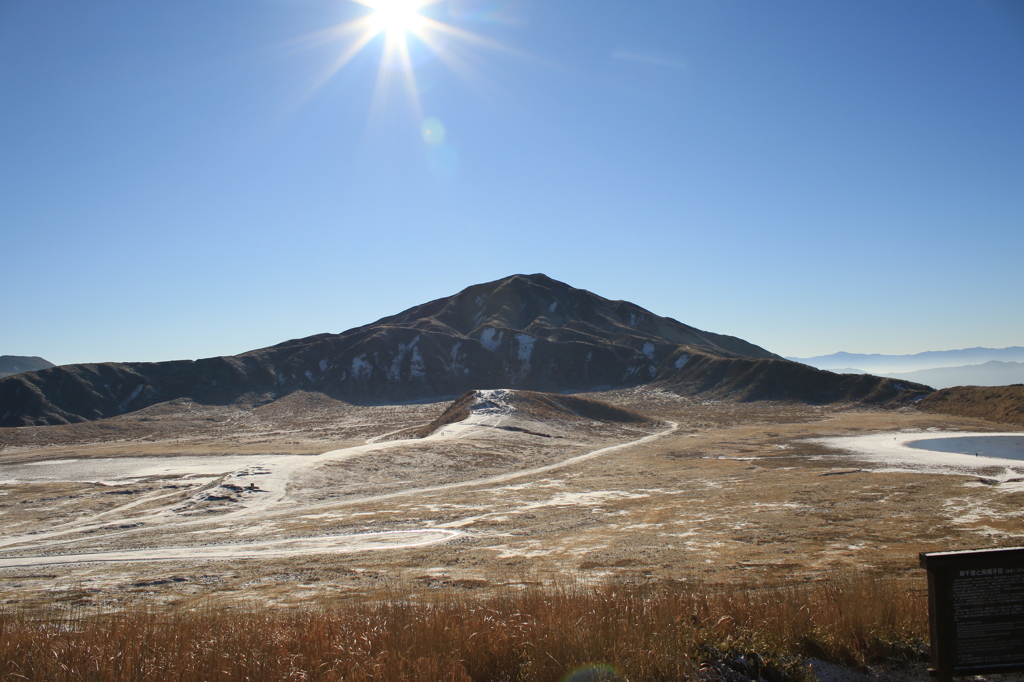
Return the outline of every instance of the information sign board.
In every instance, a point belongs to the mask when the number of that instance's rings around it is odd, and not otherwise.
[[[920,554],[920,564],[928,573],[931,646],[931,672],[942,680],[949,680],[955,676],[1024,671],[1024,548],[927,553]]]

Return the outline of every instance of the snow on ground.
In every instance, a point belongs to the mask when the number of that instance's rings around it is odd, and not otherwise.
[[[183,502],[176,485],[171,492],[161,490],[111,510],[28,533],[0,534],[0,568],[76,563],[290,556],[323,553],[354,552],[411,547],[444,542],[462,534],[452,529],[426,528],[353,535],[332,534],[278,539],[257,539],[274,525],[270,519],[320,510],[324,503],[307,504],[292,493],[298,475],[324,464],[332,464],[413,442],[464,437],[478,429],[491,429],[513,416],[512,392],[504,389],[478,391],[467,420],[446,426],[427,439],[374,442],[309,456],[179,457],[138,457],[56,461],[19,465],[19,475],[37,470],[44,481],[62,480],[80,464],[81,471],[72,479],[130,481],[151,477],[175,478],[192,486]],[[407,497],[454,488],[501,484],[540,474],[672,433],[677,428],[673,422],[668,429],[641,438],[598,449],[546,465],[488,477],[398,491],[362,500]],[[118,543],[156,529],[194,534],[196,542],[143,548],[105,549],[101,546],[111,541]],[[235,536],[235,542],[206,544],[201,540],[216,532]],[[216,516],[207,516],[203,504],[213,501],[222,506]]]
[[[509,401],[512,395],[512,391],[508,389],[477,390],[474,403],[469,407],[470,416],[462,421],[446,425],[427,438],[432,439],[459,438],[484,428],[494,428],[503,424],[507,417],[514,412],[514,408]]]
[[[420,529],[341,535],[328,535],[239,543],[193,545],[97,552],[20,557],[0,558],[0,568],[80,563],[135,561],[164,561],[190,559],[264,558],[393,549],[417,547],[447,541],[462,534],[458,531],[447,529]]]
[[[198,478],[217,477],[253,467],[265,467],[274,468],[282,464],[293,465],[306,458],[301,456],[283,455],[232,456],[204,456],[91,458],[50,460],[20,464],[6,464],[0,467],[0,484],[7,485],[25,483],[70,482],[97,483],[108,485],[120,485],[152,477],[175,477],[186,478],[193,482]]]
[[[818,438],[810,441],[851,452],[873,463],[878,471],[932,473],[944,473],[966,475],[984,475],[999,481],[1024,476],[1024,461],[995,457],[961,453],[942,452],[923,449],[929,440],[936,439],[1022,436],[1020,432],[986,433],[950,431],[932,431],[908,430],[897,432],[883,432],[857,436]],[[992,473],[992,467],[1000,467],[1004,470],[998,474]]]

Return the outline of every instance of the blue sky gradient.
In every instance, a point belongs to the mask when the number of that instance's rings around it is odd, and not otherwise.
[[[473,38],[433,35],[436,51],[409,35],[415,91],[402,68],[382,67],[385,38],[379,35],[336,73],[331,69],[356,36],[317,36],[370,10],[349,0],[179,0],[170,4],[119,0],[0,0],[0,284],[5,294],[0,321],[0,354],[39,355],[57,363],[180,359],[232,354],[315,333],[340,332],[474,284],[518,273],[539,272],[610,298],[622,298],[705,330],[739,336],[784,356],[813,356],[838,351],[895,353],[1024,343],[1024,12],[1013,0],[793,1],[442,0],[421,11]],[[444,126],[443,140],[423,138],[426,119]]]

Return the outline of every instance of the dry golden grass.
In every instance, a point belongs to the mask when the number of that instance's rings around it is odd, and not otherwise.
[[[0,680],[522,680],[555,681],[588,664],[619,672],[576,679],[680,680],[729,678],[731,671],[776,682],[805,678],[804,658],[812,656],[852,665],[891,659],[916,660],[922,655],[927,629],[925,592],[919,582],[854,575],[791,587],[703,587],[684,584],[592,586],[572,585],[556,589],[511,590],[486,599],[443,593],[422,600],[399,594],[351,605],[287,611],[262,608],[51,616],[19,611],[0,612]]]
[[[927,396],[918,403],[918,409],[930,412],[986,419],[994,422],[1024,426],[1024,385],[1018,385],[987,387],[971,386],[958,386],[939,390]]]

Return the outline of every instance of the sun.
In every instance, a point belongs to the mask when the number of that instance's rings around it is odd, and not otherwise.
[[[502,45],[430,16],[439,12],[424,11],[443,0],[349,0],[368,10],[357,17],[305,36],[300,41],[312,47],[339,41],[346,44],[336,58],[311,85],[304,97],[310,96],[379,37],[383,37],[374,102],[381,102],[389,81],[396,77],[403,81],[415,112],[420,114],[419,89],[415,73],[417,64],[436,57],[456,72],[469,79],[476,77],[475,72],[455,48],[456,43],[468,46],[506,51]]]
[[[425,18],[418,12],[426,3],[421,0],[368,0],[365,4],[374,11],[368,18],[372,30],[379,32],[385,32],[393,36],[401,36],[408,32],[417,33],[425,26]]]

